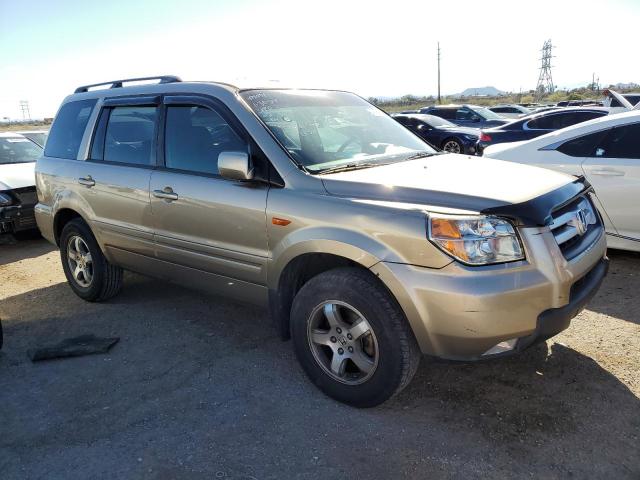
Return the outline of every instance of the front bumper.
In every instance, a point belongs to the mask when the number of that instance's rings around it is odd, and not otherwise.
[[[0,207],[0,233],[13,233],[37,228],[34,212],[34,205],[11,205],[13,206]]]
[[[568,261],[563,256],[552,234],[545,228],[521,228],[520,233],[527,255],[527,261],[480,267],[467,267],[455,261],[441,269],[431,269],[403,264],[380,262],[371,268],[393,293],[406,315],[423,353],[456,360],[476,360],[494,355],[483,355],[502,342],[512,342],[513,346],[509,353],[522,350],[536,342],[545,340],[568,327],[571,320],[596,292],[607,271],[606,242],[604,230],[596,241],[578,256]]]

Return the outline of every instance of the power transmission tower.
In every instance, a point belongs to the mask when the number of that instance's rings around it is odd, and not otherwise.
[[[595,72],[592,75],[592,81],[590,85],[590,89],[595,92],[599,93],[600,92],[599,77],[597,79]]]
[[[552,78],[552,69],[551,60],[553,57],[552,52],[553,46],[550,38],[549,40],[545,41],[541,52],[542,52],[540,72],[536,88],[535,102],[539,102],[546,93],[553,93],[555,89]]]
[[[22,111],[23,120],[31,120],[30,112],[29,107],[29,102],[26,100],[21,100],[19,103],[21,111]]]
[[[439,41],[437,44],[437,62],[438,86],[437,103],[441,105],[441,99],[440,78],[440,58],[441,60]]]

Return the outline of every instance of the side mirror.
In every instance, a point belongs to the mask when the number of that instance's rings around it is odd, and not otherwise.
[[[475,116],[473,117],[472,118],[472,122],[477,123],[481,121],[480,117]]]
[[[252,180],[254,176],[254,170],[250,164],[250,159],[248,153],[236,151],[227,151],[225,152],[221,152],[218,157],[218,169],[221,176],[228,179],[243,181]]]

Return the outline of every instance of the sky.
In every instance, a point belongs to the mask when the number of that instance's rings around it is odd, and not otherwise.
[[[602,84],[640,81],[640,62],[634,61],[638,45],[636,28],[640,23],[640,0],[580,1],[537,0],[529,2],[520,1],[334,0],[159,0],[147,1],[125,0],[94,1],[88,0],[0,0],[0,117],[21,118],[19,100],[28,100],[32,118],[53,117],[62,99],[80,85],[125,78],[167,74],[177,75],[186,80],[217,80],[245,86],[272,85],[344,89],[366,96],[428,95],[437,93],[436,43],[440,41],[442,94],[452,94],[470,87],[494,86],[504,91],[525,91],[536,87],[541,45],[550,37],[554,45],[553,80],[558,87],[574,87],[589,84],[594,71]]]

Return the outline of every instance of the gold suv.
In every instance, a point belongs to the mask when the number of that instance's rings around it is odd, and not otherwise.
[[[423,354],[458,360],[473,360],[515,353],[564,330],[598,288],[608,268],[602,220],[594,206],[595,195],[584,179],[520,164],[439,152],[374,106],[354,94],[339,91],[243,88],[212,82],[182,82],[178,77],[164,76],[127,86],[129,79],[81,87],[64,100],[51,129],[43,157],[36,163],[37,223],[44,236],[59,246],[63,268],[73,292],[88,301],[104,301],[121,288],[123,268],[267,306],[283,338],[291,337],[300,363],[314,384],[333,398],[362,408],[379,404],[401,390],[411,379]]]

